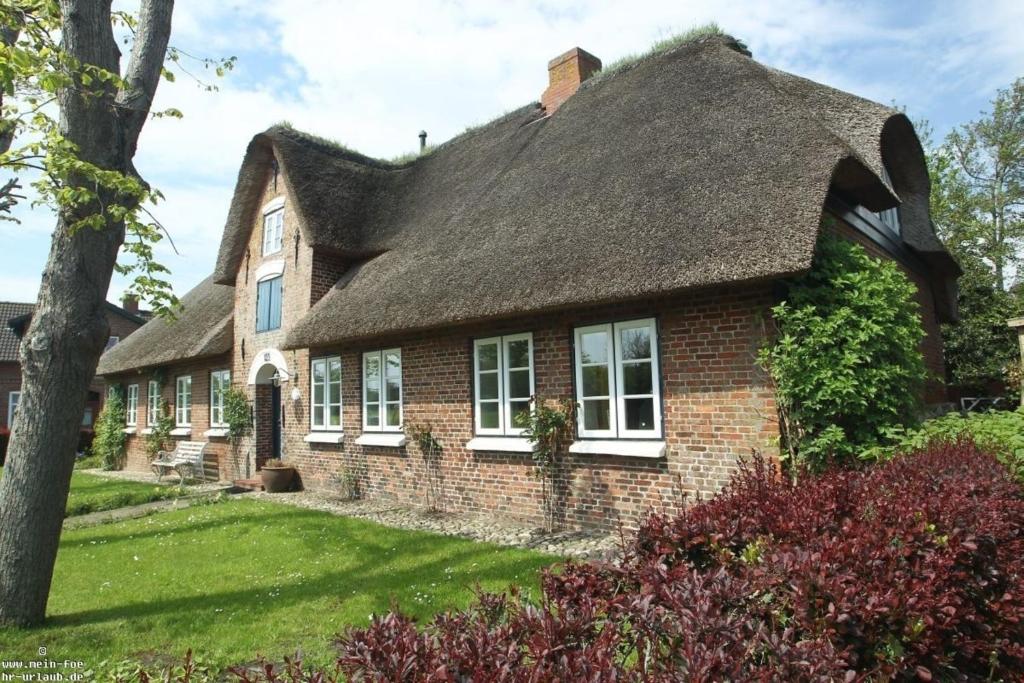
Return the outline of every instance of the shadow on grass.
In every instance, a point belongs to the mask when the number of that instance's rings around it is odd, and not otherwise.
[[[272,622],[281,624],[281,638],[305,630],[322,628],[327,639],[345,623],[363,625],[369,613],[388,611],[397,597],[401,610],[425,620],[438,611],[463,606],[476,582],[501,590],[512,582],[535,587],[538,569],[556,562],[558,558],[440,535],[387,528],[371,522],[260,502],[236,501],[208,508],[210,517],[190,521],[183,510],[159,527],[100,527],[63,542],[64,549],[90,546],[98,552],[129,540],[140,544],[139,552],[153,557],[153,539],[170,540],[211,533],[215,542],[171,548],[166,557],[172,572],[163,565],[140,566],[141,571],[174,577],[170,583],[157,580],[110,593],[103,606],[53,615],[42,628],[90,639],[128,625],[139,632],[139,647],[189,644],[198,637],[214,639],[227,628],[267,628]],[[124,548],[114,548],[101,560],[116,567]],[[150,630],[160,643],[142,642]],[[176,558],[180,558],[181,576],[172,571]]]

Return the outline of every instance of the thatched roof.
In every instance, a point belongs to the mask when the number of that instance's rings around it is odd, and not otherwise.
[[[31,314],[34,309],[34,304],[15,302],[0,302],[0,362],[19,362],[19,353],[20,337],[10,323],[16,321],[24,316]]]
[[[927,179],[920,145],[907,118],[896,110],[765,67],[750,59],[730,37],[713,37],[686,44],[587,82],[551,117],[535,103],[460,136],[405,166],[391,166],[281,126],[255,136],[244,160],[215,271],[216,282],[232,283],[245,249],[259,194],[276,156],[305,238],[315,247],[334,251],[359,263],[290,331],[285,346],[298,348],[580,305],[666,294],[696,287],[778,278],[805,270],[810,265],[826,196],[831,188],[876,211],[898,202],[881,178],[882,148],[909,210],[904,212],[906,243],[941,264],[952,264],[927,222]]]
[[[215,284],[211,275],[181,298],[181,308],[175,319],[154,318],[101,356],[97,371],[97,375],[108,375],[170,363],[181,360],[209,357],[226,353],[231,350],[233,341],[234,287]]]

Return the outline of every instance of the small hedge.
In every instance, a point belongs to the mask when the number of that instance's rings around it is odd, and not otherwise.
[[[926,421],[917,429],[900,428],[889,430],[886,435],[892,444],[884,448],[874,448],[865,453],[866,458],[887,458],[893,453],[904,453],[918,450],[935,441],[955,441],[961,438],[970,438],[982,449],[995,455],[1011,472],[1018,480],[1024,483],[1024,406],[1013,411],[1000,411],[994,410],[982,413],[969,413],[965,416],[955,412]]]

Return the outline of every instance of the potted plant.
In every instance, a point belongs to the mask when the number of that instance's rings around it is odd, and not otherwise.
[[[295,472],[293,467],[284,463],[279,459],[274,458],[266,461],[260,470],[262,483],[265,490],[270,493],[276,493],[288,491],[291,487]]]

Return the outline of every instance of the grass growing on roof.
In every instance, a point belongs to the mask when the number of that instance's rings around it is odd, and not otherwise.
[[[726,35],[717,23],[709,22],[689,29],[655,42],[647,51],[640,53],[632,53],[624,56],[607,65],[603,66],[602,70],[594,75],[591,80],[595,81],[601,78],[615,73],[625,68],[657,54],[668,51],[686,43],[708,37]]]
[[[72,475],[71,484],[65,516],[70,517],[101,511],[109,510],[188,495],[188,489],[182,489],[175,485],[166,485],[123,480],[94,475],[76,470]]]
[[[63,535],[44,627],[23,631],[0,629],[0,649],[6,658],[31,659],[44,644],[51,659],[84,659],[91,668],[106,660],[140,659],[156,665],[179,660],[190,647],[201,660],[218,668],[255,660],[260,654],[278,660],[300,648],[309,662],[331,663],[333,636],[349,624],[367,625],[371,614],[385,612],[394,604],[423,621],[440,611],[468,606],[476,583],[489,590],[500,590],[515,582],[536,596],[539,569],[558,559],[537,553],[420,532],[391,529],[370,522],[264,501],[236,499],[122,522],[70,531]]]

